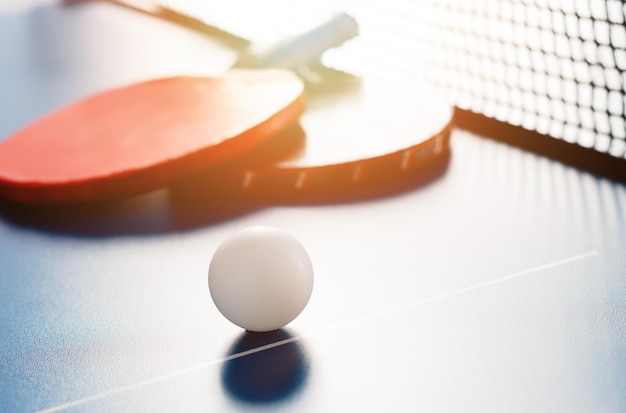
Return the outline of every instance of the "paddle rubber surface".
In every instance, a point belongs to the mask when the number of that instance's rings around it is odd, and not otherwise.
[[[208,193],[227,190],[284,200],[314,200],[331,193],[345,193],[356,190],[367,196],[368,190],[376,187],[393,185],[402,180],[414,179],[435,160],[449,153],[449,136],[452,124],[453,107],[440,95],[426,87],[402,88],[378,78],[355,79],[351,84],[328,85],[326,90],[307,90],[307,109],[299,121],[298,128],[289,128],[275,139],[274,148],[285,148],[288,143],[303,142],[290,155],[272,164],[256,161],[271,150],[272,140],[259,147],[264,153],[255,149],[217,170],[207,171],[180,182],[175,187],[175,193],[196,195],[201,191]]]
[[[176,180],[232,159],[270,138],[296,120],[304,110],[303,82],[291,72],[276,70],[234,70],[218,78],[178,77],[149,81],[101,93],[61,109],[27,126],[0,143],[0,195],[22,202],[51,203],[100,200],[130,195],[168,185]]]

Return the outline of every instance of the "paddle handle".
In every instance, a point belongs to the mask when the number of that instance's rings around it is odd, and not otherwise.
[[[303,33],[288,38],[270,46],[253,45],[241,55],[240,59],[232,66],[236,68],[264,68],[297,69],[309,63],[322,55],[326,50],[335,47],[356,36],[359,32],[359,26],[355,19],[346,13],[338,13],[319,25]]]

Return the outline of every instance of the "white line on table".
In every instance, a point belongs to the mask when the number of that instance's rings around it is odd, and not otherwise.
[[[543,270],[553,268],[565,264],[584,259],[597,254],[597,251],[591,251],[515,273],[502,277],[483,282],[425,299],[406,305],[334,325],[330,327],[286,339],[203,363],[168,374],[155,377],[125,386],[82,398],[56,406],[41,410],[36,413],[49,413],[56,412],[97,400],[113,395],[186,374],[242,357],[277,347],[318,334],[344,327],[348,325],[355,324],[399,312],[447,298],[520,277]]]

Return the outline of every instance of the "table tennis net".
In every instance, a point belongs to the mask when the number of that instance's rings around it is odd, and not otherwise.
[[[388,66],[388,71],[407,76],[423,76],[441,88],[456,106],[514,125],[626,160],[626,130],[625,123],[626,101],[626,4],[618,0],[533,0],[519,1],[497,0],[443,0],[415,1],[405,0],[394,2],[371,2],[366,6],[355,5],[355,14],[362,14],[363,45],[355,41],[327,56],[332,65],[343,66],[354,55],[353,61],[369,59]]]
[[[361,32],[359,37],[325,53],[321,58],[327,66],[358,74],[372,72],[409,81],[418,77],[438,86],[453,104],[459,108],[602,153],[616,159],[626,159],[626,130],[625,123],[626,101],[626,6],[622,0],[364,0],[301,2],[270,0],[258,3],[253,13],[247,13],[249,2],[234,0],[230,2],[198,2],[191,0],[167,0],[167,5],[177,4],[178,8],[250,39],[276,29],[313,8],[334,7],[349,12],[359,21]]]

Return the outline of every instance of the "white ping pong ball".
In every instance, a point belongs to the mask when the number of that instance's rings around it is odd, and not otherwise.
[[[262,226],[254,226],[242,230],[227,237],[217,249],[210,263],[208,278],[210,294],[219,311],[231,322],[247,330],[257,332],[271,331],[284,327],[298,316],[308,303],[313,287],[313,269],[309,256],[299,241],[289,234],[274,228]]]

